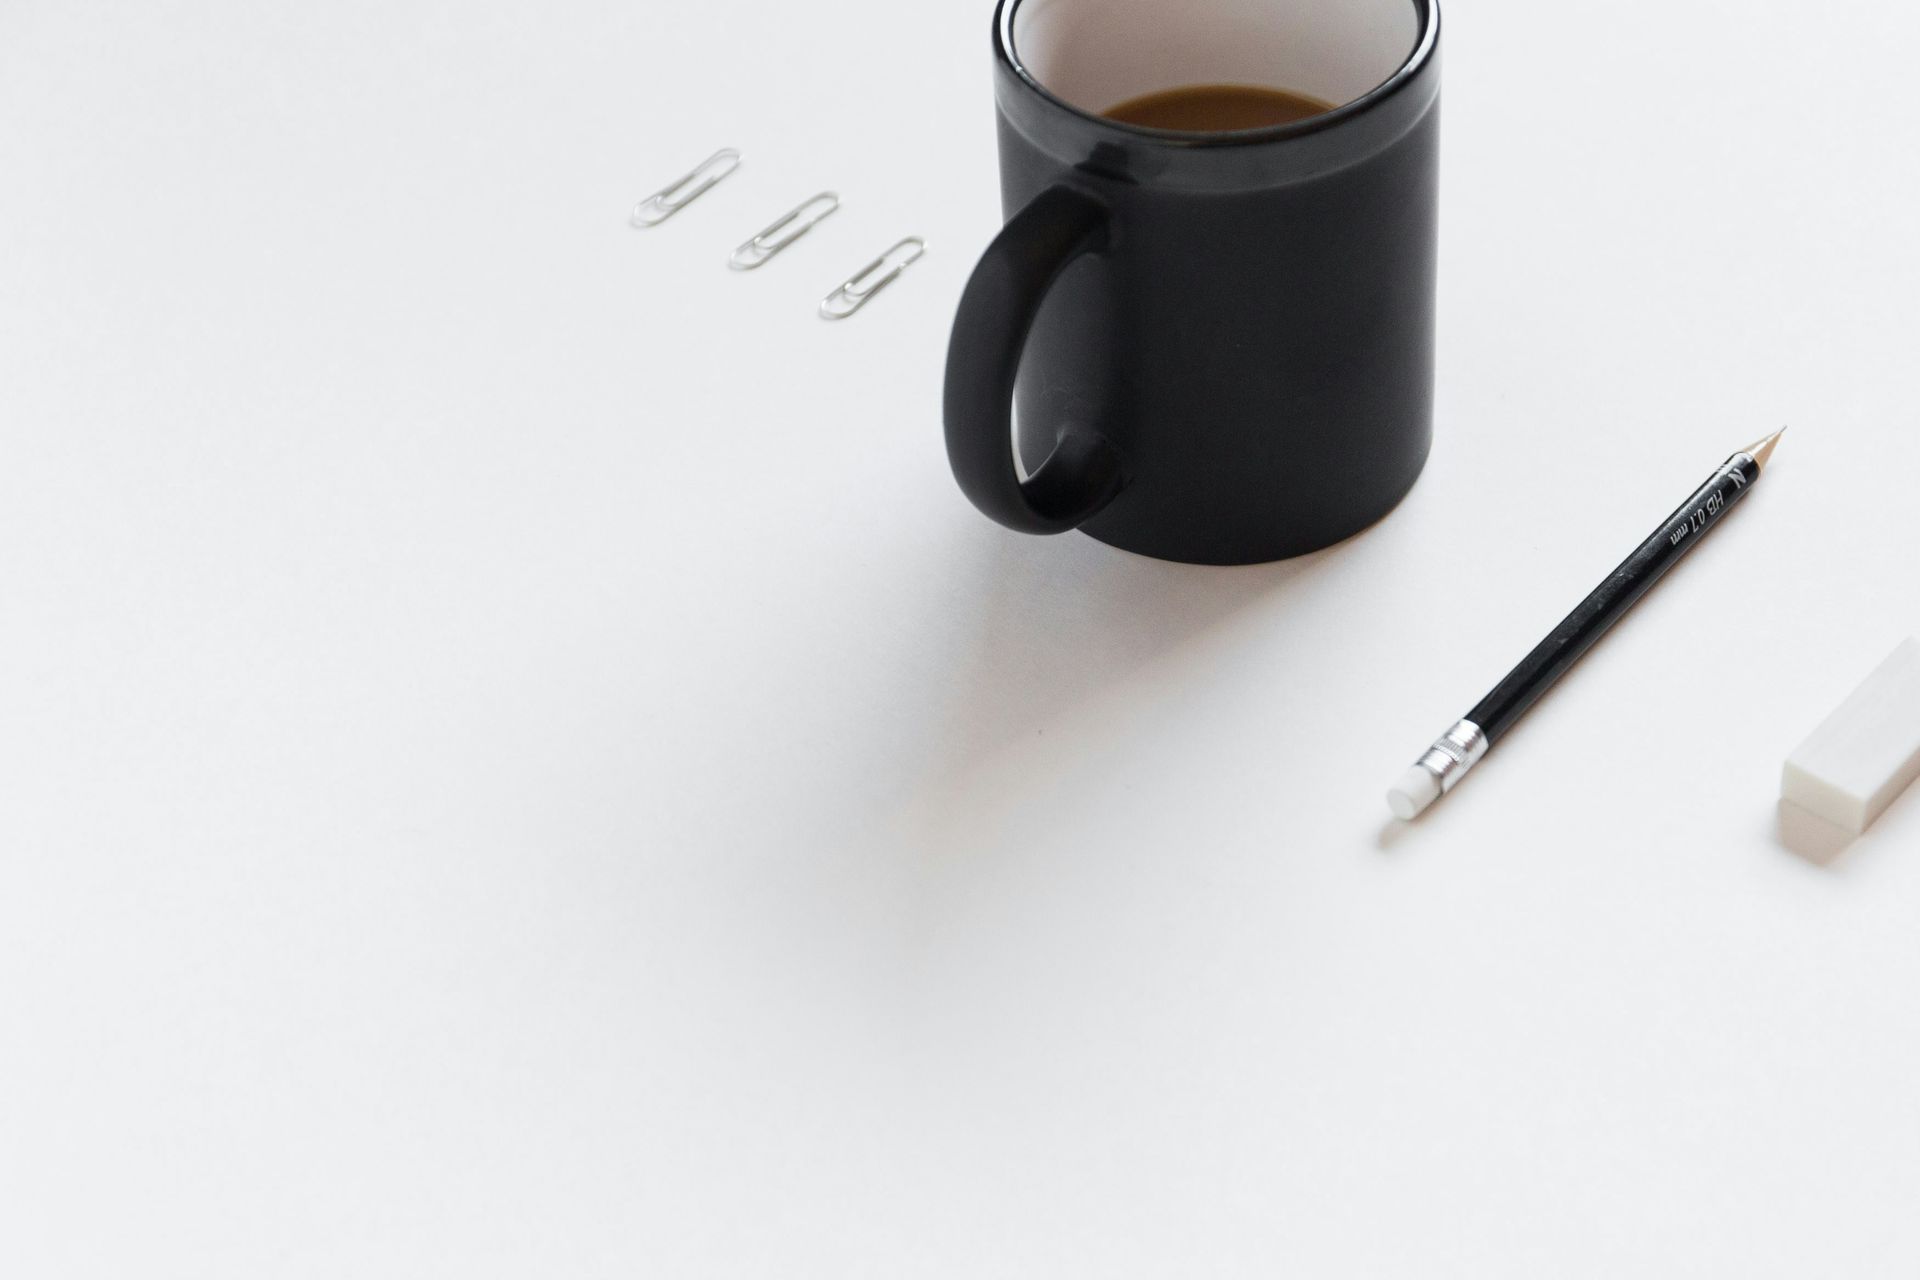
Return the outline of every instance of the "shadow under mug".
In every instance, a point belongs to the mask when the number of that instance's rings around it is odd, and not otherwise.
[[[948,455],[961,489],[988,516],[1018,531],[1053,534],[1075,528],[1125,550],[1167,560],[1233,565],[1289,558],[1342,541],[1387,514],[1419,478],[1431,443],[1438,162],[1438,0],[1001,0],[995,23],[995,83],[1005,227],[983,256],[961,300],[948,354],[944,413]],[[1276,87],[1341,105],[1295,124],[1239,132],[1185,133],[1115,123],[1099,113],[1148,93],[1207,83]]]

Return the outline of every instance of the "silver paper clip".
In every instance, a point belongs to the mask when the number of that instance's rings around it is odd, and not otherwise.
[[[740,152],[730,148],[723,148],[712,155],[684,177],[635,205],[630,218],[631,225],[642,228],[654,226],[666,220],[732,173],[741,161]]]
[[[838,320],[850,317],[901,274],[909,266],[927,252],[925,242],[918,237],[909,236],[900,241],[841,285],[820,303],[819,314],[823,319]]]
[[[742,271],[756,269],[803,236],[820,222],[838,210],[840,202],[836,193],[828,191],[812,197],[737,248],[729,258],[729,267]]]

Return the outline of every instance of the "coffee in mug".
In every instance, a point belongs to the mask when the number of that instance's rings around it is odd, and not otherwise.
[[[1126,101],[1101,112],[1105,118],[1136,126],[1176,131],[1208,133],[1259,129],[1294,123],[1335,109],[1331,103],[1287,90],[1243,85],[1193,85],[1146,94]]]

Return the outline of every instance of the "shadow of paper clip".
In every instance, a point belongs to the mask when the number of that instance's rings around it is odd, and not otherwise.
[[[823,300],[819,308],[819,315],[825,320],[842,320],[854,314],[926,252],[925,242],[918,237],[910,237],[901,240],[846,281]]]
[[[730,148],[722,148],[682,178],[635,204],[630,219],[630,225],[639,228],[651,227],[663,222],[688,205],[734,171],[741,162],[740,152]]]
[[[735,270],[743,271],[756,269],[801,238],[815,226],[838,210],[840,201],[836,193],[829,191],[813,196],[737,248],[729,258],[729,266]]]

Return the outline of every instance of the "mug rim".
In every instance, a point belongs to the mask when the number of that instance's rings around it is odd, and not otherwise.
[[[1098,127],[1130,138],[1186,149],[1218,149],[1258,145],[1321,133],[1362,115],[1399,92],[1422,72],[1437,48],[1440,20],[1439,0],[1408,0],[1415,7],[1420,27],[1414,46],[1393,73],[1369,91],[1331,110],[1295,122],[1252,129],[1209,132],[1171,130],[1117,121],[1078,106],[1050,91],[1021,59],[1013,33],[1013,19],[1025,0],[1000,0],[994,27],[995,55],[1030,89],[1051,104]]]

